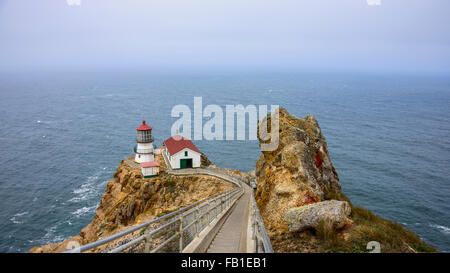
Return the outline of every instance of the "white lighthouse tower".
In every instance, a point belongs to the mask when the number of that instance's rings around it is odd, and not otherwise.
[[[152,131],[152,127],[148,126],[144,119],[141,126],[137,127],[137,144],[135,148],[135,161],[138,163],[146,162],[150,162],[154,161],[154,153],[153,144]]]

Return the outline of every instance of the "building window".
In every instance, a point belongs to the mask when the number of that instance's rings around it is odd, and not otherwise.
[[[188,156],[188,151],[185,151],[185,156]]]

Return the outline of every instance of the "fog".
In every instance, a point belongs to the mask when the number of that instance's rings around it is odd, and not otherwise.
[[[382,0],[379,6],[368,5],[366,0],[149,0],[81,0],[81,5],[69,5],[67,0],[0,0],[0,71],[12,71],[81,69],[85,70],[108,69],[206,69],[289,70],[358,71],[432,73],[450,73],[450,15],[450,0]]]

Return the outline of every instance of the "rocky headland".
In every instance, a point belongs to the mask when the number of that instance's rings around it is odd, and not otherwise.
[[[279,122],[278,149],[271,151],[264,151],[257,162],[255,170],[247,173],[229,169],[225,170],[248,181],[257,180],[255,198],[268,234],[275,252],[369,252],[368,243],[372,241],[379,243],[381,252],[435,252],[436,250],[423,242],[412,232],[397,224],[382,218],[365,209],[353,205],[342,191],[338,173],[332,163],[326,140],[314,116],[309,115],[302,119],[289,114],[285,109],[279,108],[279,116],[269,114],[265,118],[270,126],[272,118],[277,118]],[[69,242],[74,241],[82,245],[107,237],[129,228],[191,204],[214,194],[230,190],[235,186],[214,176],[194,175],[179,176],[168,174],[165,170],[165,163],[159,155],[155,157],[161,166],[159,177],[143,178],[139,167],[129,159],[123,160],[108,183],[92,222],[82,229],[80,233],[59,243],[32,248],[29,252],[39,253],[46,252],[61,252],[66,250]],[[203,167],[207,166],[215,168],[204,154],[200,160]],[[260,144],[270,141],[260,139]]]

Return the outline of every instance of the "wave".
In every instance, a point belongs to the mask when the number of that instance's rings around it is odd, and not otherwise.
[[[429,226],[437,229],[443,233],[449,235],[450,235],[450,228],[445,226],[433,224],[430,224]]]
[[[16,219],[22,216],[26,215],[30,212],[21,212],[23,213],[19,213],[15,214],[12,218],[9,219],[15,224],[22,224],[23,222],[24,221],[20,221]]]
[[[48,244],[60,242],[64,240],[64,237],[60,235],[55,235],[56,231],[56,230],[59,225],[58,224],[46,229],[45,228],[46,233],[42,239],[45,244]]]
[[[107,172],[107,168],[103,167],[100,171],[97,172],[93,175],[88,177],[86,183],[82,184],[78,189],[76,189],[72,192],[75,196],[68,200],[68,202],[77,203],[95,199],[98,199],[98,195],[104,190],[104,187],[108,180],[101,181],[102,177],[104,177]]]
[[[78,218],[86,214],[94,212],[97,209],[98,205],[93,205],[95,206],[87,207],[83,207],[71,213],[74,215]]]

